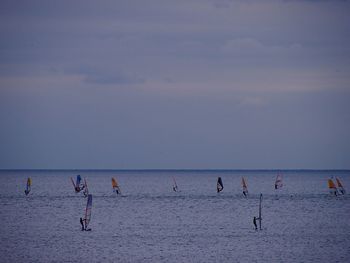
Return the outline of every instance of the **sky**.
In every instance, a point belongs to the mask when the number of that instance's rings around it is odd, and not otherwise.
[[[187,0],[67,1],[0,1],[0,169],[350,169],[350,1],[273,1]]]

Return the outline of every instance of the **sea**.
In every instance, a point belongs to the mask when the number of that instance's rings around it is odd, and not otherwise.
[[[350,262],[350,186],[350,171],[337,170],[135,170],[1,170],[0,175],[0,262],[186,262]],[[92,212],[89,227],[92,231],[81,231],[80,218],[84,216],[87,200],[82,193],[75,194],[71,180],[75,179],[78,174],[87,181],[89,191],[92,195]],[[327,179],[338,177],[348,192],[344,195],[333,196],[329,193]],[[259,214],[259,195],[262,194],[262,230],[255,230],[252,219]],[[117,196],[112,190],[111,177],[116,177],[120,185],[122,194]],[[283,187],[275,191],[274,184],[277,173],[283,174]],[[241,177],[246,179],[249,192],[247,197],[242,195]],[[32,178],[32,188],[28,197],[24,193],[28,177]],[[221,193],[216,192],[217,177],[222,177],[224,188]],[[173,178],[177,181],[178,192],[173,191]]]

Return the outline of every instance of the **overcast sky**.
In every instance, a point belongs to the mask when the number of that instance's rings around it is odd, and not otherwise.
[[[201,168],[244,169],[273,168],[350,169],[350,3],[346,1],[263,1],[196,0],[55,1],[0,1],[0,168],[76,168],[137,169],[160,168]]]

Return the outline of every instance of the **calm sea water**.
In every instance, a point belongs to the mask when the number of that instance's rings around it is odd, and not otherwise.
[[[275,171],[0,171],[0,262],[217,262],[350,262],[350,199],[348,194],[336,197],[328,195],[327,180],[330,176],[338,176],[350,192],[350,171],[282,171],[285,186],[280,190],[274,190]],[[92,218],[90,225],[92,232],[82,232],[79,219],[84,213],[87,198],[75,193],[69,177],[74,177],[78,174],[87,179],[90,191],[93,196]],[[258,216],[259,194],[263,193],[263,231],[255,231],[252,222],[253,216]],[[123,196],[116,196],[111,189],[111,176],[117,178],[121,186]],[[248,198],[243,197],[241,187],[241,179],[243,175],[247,180],[249,192]],[[31,177],[33,182],[32,191],[29,196],[23,195],[27,177]],[[222,177],[225,189],[220,194],[216,194],[216,182],[218,176]],[[172,177],[175,177],[180,191],[176,193],[172,191]]]

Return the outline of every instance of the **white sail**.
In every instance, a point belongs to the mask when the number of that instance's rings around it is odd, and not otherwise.
[[[276,177],[275,184],[275,188],[276,190],[282,188],[283,185],[282,180],[282,175],[280,174],[279,173]]]
[[[178,187],[175,179],[173,176],[173,191],[176,192],[178,191]]]

